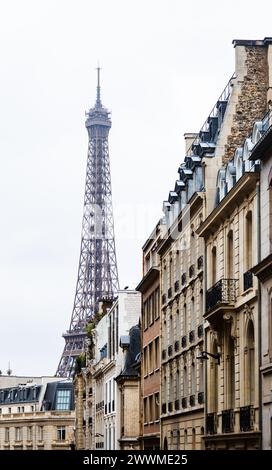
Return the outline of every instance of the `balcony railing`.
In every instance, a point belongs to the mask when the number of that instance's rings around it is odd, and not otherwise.
[[[194,276],[195,269],[194,266],[195,265],[191,265],[189,268],[189,274],[190,278]]]
[[[177,279],[174,284],[174,289],[176,293],[179,289],[179,282]]]
[[[173,403],[172,402],[168,402],[168,411],[171,412],[173,411]]]
[[[172,296],[172,290],[171,286],[168,290],[168,298],[169,300]]]
[[[180,408],[180,400],[178,399],[176,400],[175,401],[175,410],[179,410]]]
[[[244,284],[244,291],[246,291],[248,289],[253,287],[253,276],[252,272],[248,271],[246,272],[245,272],[243,276]]]
[[[197,265],[198,269],[199,270],[203,268],[203,256],[200,256],[197,261]]]
[[[216,413],[208,413],[206,418],[206,422],[207,434],[216,434],[217,432],[217,428]]]
[[[195,334],[194,330],[193,330],[189,332],[189,339],[190,343],[194,342],[195,338]]]
[[[185,348],[187,344],[187,336],[185,336],[187,335],[183,336],[181,341],[182,347],[183,348]]]
[[[221,304],[229,305],[234,303],[236,300],[236,279],[221,279],[209,289],[206,293],[206,312],[208,312],[217,306]]]
[[[203,404],[204,402],[204,392],[199,392],[198,395],[198,402],[199,404]]]
[[[186,283],[186,273],[183,273],[181,277],[181,281],[182,285],[185,285]]]
[[[232,409],[228,409],[230,410],[223,410],[222,413],[222,433],[226,433],[233,432],[234,426],[234,413]]]
[[[189,400],[190,404],[190,406],[195,406],[195,395],[191,395]]]
[[[199,325],[197,331],[198,335],[198,339],[199,338],[203,337],[203,330],[204,332],[203,327],[203,325]]]
[[[174,348],[174,349],[176,353],[179,349],[179,341],[177,341],[179,340],[175,341]]]
[[[162,414],[165,414],[166,412],[166,403],[163,403],[162,406]]]
[[[187,399],[188,398],[184,397],[182,399],[182,408],[187,408]]]
[[[168,356],[172,356],[173,353],[173,349],[172,345],[169,345],[168,348]]]
[[[246,406],[240,408],[240,430],[243,432],[251,431],[253,429],[254,425],[254,410],[253,406]]]
[[[162,297],[162,304],[164,305],[166,302],[166,294],[163,294]]]

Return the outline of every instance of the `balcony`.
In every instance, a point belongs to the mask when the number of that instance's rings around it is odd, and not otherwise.
[[[206,424],[207,434],[216,434],[217,432],[216,414],[217,413],[208,413],[206,419]]]
[[[183,336],[181,341],[182,347],[183,348],[185,348],[187,344],[187,336],[185,336],[187,335]]]
[[[171,286],[168,290],[168,298],[169,300],[172,296],[172,290]]]
[[[235,304],[236,298],[236,279],[221,279],[209,289],[206,293],[206,312],[209,312],[222,304],[227,306]]]
[[[253,287],[253,276],[252,272],[248,271],[246,272],[245,272],[243,276],[244,286],[244,291],[246,291],[248,289]]]
[[[181,277],[181,283],[183,287],[186,283],[186,273],[183,273]]]
[[[203,325],[199,325],[197,330],[198,338],[199,338],[203,337],[203,331],[204,333]]]
[[[163,294],[162,297],[162,304],[163,306],[166,302],[166,294]]]
[[[195,338],[195,334],[194,330],[193,330],[189,332],[189,342],[192,343],[194,342]]]
[[[178,292],[179,288],[179,282],[177,279],[174,284],[174,288],[175,292]]]
[[[182,399],[182,408],[187,408],[187,398],[185,397],[183,398]]]
[[[191,265],[189,268],[189,276],[191,279],[194,275],[195,271],[194,265]]]
[[[199,404],[203,404],[204,402],[204,392],[199,392],[198,395],[198,402]]]
[[[189,400],[190,404],[190,406],[195,406],[195,395],[191,395]]]
[[[178,399],[176,400],[175,401],[175,409],[176,411],[180,409],[180,400]]]
[[[198,270],[202,269],[203,267],[203,256],[200,256],[197,261],[197,266]]]
[[[174,347],[175,352],[178,352],[179,348],[179,341],[177,340],[176,342],[175,340]]]
[[[173,411],[173,403],[172,402],[168,402],[168,411],[171,412]]]
[[[254,424],[254,410],[253,406],[246,406],[240,408],[240,431],[245,432],[247,432],[253,430]]]
[[[166,350],[164,350],[166,349],[162,350],[162,360],[165,360],[166,358]]]
[[[169,357],[172,356],[173,352],[173,348],[172,345],[169,345],[168,348],[168,355]]]
[[[223,410],[222,413],[222,433],[228,433],[233,432],[234,428],[234,413],[232,409],[228,409],[230,410]]]
[[[166,403],[163,403],[162,406],[162,414],[165,414],[166,412]]]

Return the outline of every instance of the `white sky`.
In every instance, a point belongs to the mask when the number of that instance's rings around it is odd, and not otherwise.
[[[141,247],[161,214],[162,203],[177,178],[177,169],[184,156],[183,132],[198,131],[234,70],[233,38],[260,39],[271,35],[271,1],[231,0],[227,1],[137,0],[52,0],[1,0],[0,5],[0,209],[1,231],[0,256],[0,312],[1,316],[0,367],[4,373],[10,360],[14,374],[54,374],[64,345],[61,335],[69,326],[75,291],[79,254],[87,150],[87,136],[84,112],[95,103],[96,68],[98,58],[102,67],[102,101],[112,112],[113,125],[110,134],[110,150],[117,251],[120,285],[134,287],[141,278]]]

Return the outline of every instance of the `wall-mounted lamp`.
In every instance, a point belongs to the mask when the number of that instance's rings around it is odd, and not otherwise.
[[[206,351],[201,351],[199,355],[195,357],[197,358],[196,359],[204,360],[208,360],[209,359],[208,356],[213,357],[211,358],[217,359],[217,365],[220,365],[220,354],[219,352],[215,354],[210,353]]]
[[[96,437],[104,437],[104,435],[100,433],[96,433],[95,436]]]

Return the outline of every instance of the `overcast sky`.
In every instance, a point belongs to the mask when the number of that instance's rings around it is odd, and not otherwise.
[[[62,334],[69,326],[76,284],[79,254],[87,151],[87,133],[85,127],[85,112],[95,102],[96,68],[98,58],[102,68],[102,101],[112,112],[113,125],[110,134],[110,152],[116,239],[120,286],[135,287],[141,276],[141,247],[161,214],[162,201],[167,198],[177,178],[177,169],[184,156],[183,132],[199,130],[234,70],[233,38],[262,38],[271,35],[271,1],[241,1],[125,0],[42,0],[1,0],[0,5],[0,150],[1,161],[0,182],[0,209],[1,231],[0,256],[0,310],[1,314],[0,367],[5,374],[9,360],[14,374],[54,374],[64,345]]]

